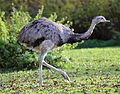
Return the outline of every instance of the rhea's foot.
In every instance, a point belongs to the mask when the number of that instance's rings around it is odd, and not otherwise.
[[[62,72],[61,75],[70,82],[72,81],[70,79],[66,72]]]
[[[44,85],[43,82],[39,81],[38,82],[41,87],[45,87],[45,83]]]

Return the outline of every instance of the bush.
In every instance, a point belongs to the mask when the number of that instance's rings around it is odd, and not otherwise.
[[[2,41],[0,41],[0,64],[1,68],[5,68],[5,69],[9,68],[16,69],[32,68],[34,67],[35,69],[36,65],[36,64],[35,62],[36,60],[33,56],[35,55],[27,51],[24,50],[26,49],[21,48],[21,47],[18,43],[14,42],[9,42],[9,43]]]
[[[9,39],[8,32],[8,27],[7,29],[6,24],[3,20],[4,14],[4,12],[1,12],[0,19],[0,36],[1,34],[0,40],[4,41],[8,41],[6,40]]]
[[[11,16],[8,18],[11,20],[7,20],[7,25],[9,29],[9,34],[11,38],[12,39],[16,40],[17,33],[21,30],[21,28],[27,24],[31,19],[31,18],[28,12],[18,11],[14,8],[13,7],[13,12],[11,12]]]

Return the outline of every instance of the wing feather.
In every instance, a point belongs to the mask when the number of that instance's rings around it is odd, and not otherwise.
[[[36,41],[36,39],[41,37],[41,32],[39,32],[41,27],[42,28],[42,22],[45,21],[46,19],[45,17],[39,19],[29,23],[30,23],[23,27],[18,35],[17,39],[18,39],[18,42],[21,42],[21,43],[28,43],[28,44],[31,44],[34,43]],[[44,29],[44,28],[43,28]],[[38,33],[39,32],[39,33]]]

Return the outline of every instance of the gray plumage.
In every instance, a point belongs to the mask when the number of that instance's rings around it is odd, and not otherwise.
[[[20,32],[18,36],[18,40],[20,43],[24,43],[25,44],[29,47],[32,47],[30,46],[34,47],[38,46],[45,40],[50,40],[57,46],[59,46],[65,43],[65,41],[66,43],[68,39],[70,34],[71,34],[71,32],[70,28],[67,27],[61,24],[59,24],[47,19],[44,17],[43,17],[39,19],[29,23],[28,25],[24,26],[22,30]]]
[[[60,46],[66,43],[71,43],[80,42],[81,40],[88,39],[91,35],[92,34],[94,29],[96,25],[97,24],[101,22],[110,22],[110,21],[105,19],[103,16],[96,16],[92,21],[90,28],[86,32],[82,34],[74,33],[71,32],[70,28],[67,27],[61,24],[59,24],[50,20],[49,20],[44,17],[41,18],[32,22],[31,22],[22,28],[17,38],[19,43],[23,44],[26,47],[30,49],[38,48],[39,52],[39,57],[38,62],[39,60],[40,75],[40,79],[39,81],[40,85],[43,85],[42,71],[42,67],[43,65],[60,73],[61,73],[62,76],[69,81],[71,81],[70,80],[69,76],[65,72],[50,65],[45,62],[44,59],[47,54],[48,51],[55,47]]]

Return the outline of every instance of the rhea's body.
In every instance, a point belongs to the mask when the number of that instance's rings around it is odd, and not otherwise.
[[[72,33],[70,29],[70,28],[67,27],[61,24],[56,23],[47,19],[44,17],[43,17],[39,19],[29,23],[28,25],[24,26],[20,33],[19,33],[18,37],[18,41],[26,47],[30,49],[32,49],[36,48],[45,40],[51,40],[55,45],[56,46],[60,46],[67,42],[69,40],[70,36]]]

